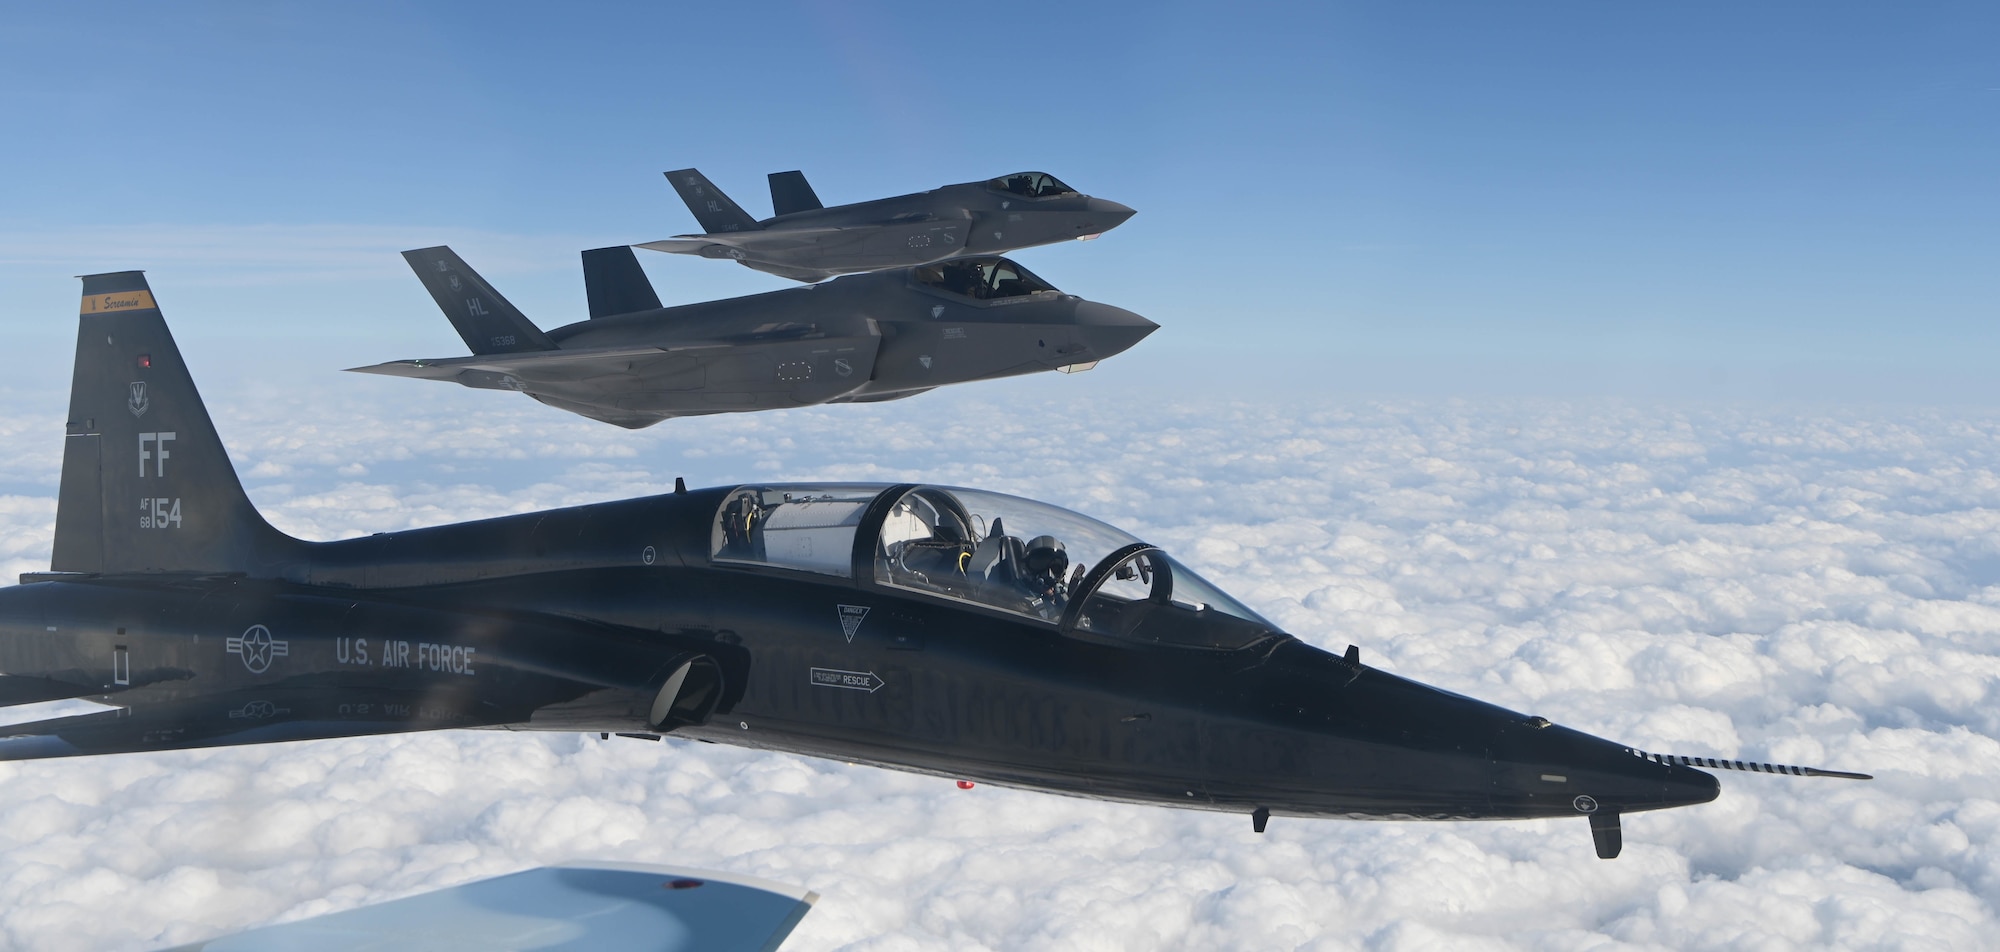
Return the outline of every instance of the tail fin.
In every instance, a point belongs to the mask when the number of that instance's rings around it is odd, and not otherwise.
[[[702,175],[698,170],[691,168],[664,173],[707,234],[759,230],[763,227]]]
[[[168,572],[273,574],[283,564],[300,560],[302,544],[270,527],[248,500],[141,271],[85,275],[51,569],[55,571],[99,573]]]
[[[623,245],[582,251],[582,261],[590,318],[598,318],[636,312],[661,309],[661,302],[631,248]]]
[[[800,171],[772,173],[768,175],[769,184],[775,215],[780,217],[798,212],[822,209],[824,206]]]
[[[474,355],[554,350],[556,346],[547,336],[446,246],[404,251],[403,256]]]

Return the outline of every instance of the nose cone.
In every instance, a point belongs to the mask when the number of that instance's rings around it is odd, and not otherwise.
[[[1083,301],[1078,303],[1075,316],[1079,334],[1087,345],[1093,360],[1103,359],[1124,352],[1157,329],[1157,324],[1133,312],[1101,303]]]
[[[1613,742],[1559,726],[1521,731],[1511,727],[1505,732],[1515,743],[1500,742],[1511,749],[1500,758],[1500,795],[1539,804],[1558,814],[1568,811],[1588,814],[1604,807],[1626,812],[1671,808],[1710,802],[1720,793],[1715,776],[1690,767],[1659,762]]]
[[[1713,801],[1719,794],[1719,782],[1714,775],[1689,767],[1669,768],[1671,772],[1664,781],[1664,805],[1669,807],[1693,805]]]
[[[1578,774],[1603,790],[1600,800],[1626,811],[1672,808],[1710,802],[1719,795],[1719,783],[1713,775],[1690,767],[1666,764],[1650,760],[1631,750],[1600,739],[1601,749],[1578,769]]]
[[[1093,197],[1086,200],[1084,223],[1079,226],[1079,230],[1087,237],[1094,237],[1120,225],[1136,214],[1135,210],[1120,203]]]
[[[1107,228],[1121,224],[1135,215],[1136,210],[1117,202],[1093,197],[1088,199],[1087,210],[1097,216],[1109,222]]]

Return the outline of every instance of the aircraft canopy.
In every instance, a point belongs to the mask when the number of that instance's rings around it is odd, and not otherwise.
[[[1011,260],[1002,257],[991,256],[952,259],[915,268],[912,273],[915,283],[954,294],[985,300],[1027,297],[1040,293],[1059,294],[1054,287]]]
[[[1075,190],[1051,175],[1041,172],[1023,172],[1000,177],[989,181],[988,185],[996,190],[1026,197],[1037,198],[1079,194]]]
[[[932,486],[831,485],[743,487],[729,493],[719,510],[712,534],[712,560],[817,573],[993,609],[1100,638],[1214,648],[1237,648],[1275,634],[1274,626],[1163,551],[1098,520],[1045,503],[979,490]]]

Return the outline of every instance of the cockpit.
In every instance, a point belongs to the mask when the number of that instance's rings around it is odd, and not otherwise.
[[[988,186],[999,191],[1030,198],[1042,198],[1081,194],[1053,176],[1040,172],[1023,172],[1000,177],[989,181]]]
[[[1083,193],[1075,190],[1047,172],[1015,172],[1010,176],[1001,176],[986,183],[986,188],[1026,198],[1055,198],[1059,196],[1072,196]]]
[[[738,488],[724,499],[713,527],[711,555],[714,563],[771,567],[825,575],[1003,613],[1086,638],[1232,650],[1279,634],[1274,626],[1163,551],[1107,524],[1055,506],[1001,494],[956,487],[843,485]]]
[[[950,259],[913,269],[913,280],[920,285],[979,300],[990,300],[1031,297],[1038,294],[1059,294],[1054,287],[1017,264],[1003,257],[989,256]]]

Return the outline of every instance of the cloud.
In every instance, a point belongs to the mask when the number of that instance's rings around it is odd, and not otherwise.
[[[294,395],[234,381],[209,394],[254,497],[283,529],[323,539],[662,491],[680,474],[693,485],[777,479],[923,480],[991,488],[1069,505],[1155,541],[1291,632],[1334,651],[1354,642],[1373,665],[1653,750],[1875,771],[1873,783],[1726,774],[1716,803],[1629,818],[1623,858],[1596,861],[1582,821],[1439,824],[1276,820],[1262,837],[1241,817],[1105,804],[707,744],[468,732],[0,765],[0,947],[143,949],[579,856],[709,866],[806,885],[824,896],[787,949],[890,949],[1979,947],[2000,924],[2000,416],[1966,412],[1550,402],[1138,402],[994,384],[897,403],[685,420],[629,434],[501,395],[432,387],[425,397]],[[9,564],[45,564],[54,480],[48,427],[6,432],[14,493],[0,500]]]

